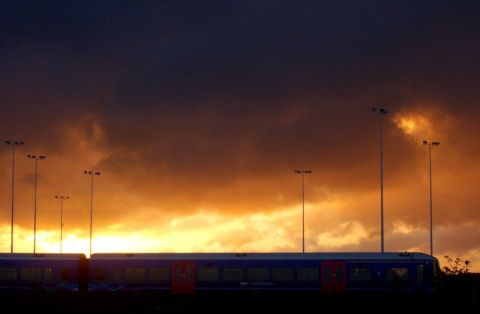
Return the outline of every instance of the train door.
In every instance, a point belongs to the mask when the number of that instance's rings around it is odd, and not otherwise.
[[[327,295],[340,294],[344,294],[346,290],[346,263],[343,261],[324,261],[322,264],[322,293]]]
[[[173,261],[172,266],[172,294],[193,294],[195,291],[195,266],[193,261]]]

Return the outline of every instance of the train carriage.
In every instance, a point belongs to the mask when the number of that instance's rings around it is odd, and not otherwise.
[[[84,254],[62,254],[0,253],[0,289],[8,289],[56,291],[60,290],[69,291],[162,291],[172,294],[192,294],[204,292],[295,292],[312,292],[324,295],[337,295],[363,293],[379,293],[402,292],[412,294],[434,294],[438,291],[441,273],[438,261],[435,257],[426,254],[413,252],[395,252],[381,253],[369,252],[331,253],[312,253],[94,253],[87,259]]]
[[[440,271],[438,260],[434,257],[423,253],[397,252],[380,253],[370,252],[352,252],[350,253],[133,253],[129,254],[115,253],[95,253],[90,258],[90,290],[97,291],[159,290],[175,294],[191,294],[208,291],[245,291],[260,292],[289,291],[305,291],[316,292],[326,295],[336,295],[360,293],[383,293],[396,292],[433,294],[438,290]]]
[[[86,282],[88,274],[88,261],[85,254],[79,253],[58,254],[54,253],[0,253],[0,289],[42,291],[78,291],[86,288]]]

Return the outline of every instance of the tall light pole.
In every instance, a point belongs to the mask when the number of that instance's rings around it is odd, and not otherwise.
[[[298,173],[302,175],[302,251],[304,254],[305,250],[305,232],[304,205],[304,175],[310,173],[312,173],[312,171],[308,170],[294,170],[296,174],[297,173]]]
[[[424,145],[428,145],[429,149],[429,166],[430,196],[430,255],[433,255],[433,215],[432,196],[432,165],[431,150],[432,146],[437,146],[441,143],[437,142],[427,142],[425,139],[423,142]]]
[[[63,235],[63,200],[69,199],[69,197],[67,196],[55,196],[56,199],[60,199],[60,237],[60,253],[62,253]]]
[[[6,140],[4,143],[12,146],[12,187],[11,208],[11,253],[13,253],[13,238],[14,218],[14,183],[15,163],[15,147],[17,146],[21,146],[25,143],[24,142],[18,141],[13,141]]]
[[[36,200],[37,182],[37,174],[38,164],[38,160],[42,160],[46,158],[45,156],[27,155],[28,158],[35,160],[35,166],[34,185],[34,240],[33,253],[36,253]]]
[[[380,178],[381,200],[381,251],[383,254],[384,250],[384,210],[383,183],[383,152],[382,125],[382,117],[383,115],[388,113],[389,112],[385,109],[381,108],[372,108],[372,111],[378,113],[379,115],[380,137]]]
[[[96,176],[100,175],[100,172],[88,171],[84,171],[84,174],[92,176],[91,177],[91,200],[90,205],[91,203],[90,210],[90,253],[89,253],[91,257],[92,249],[92,227],[93,209],[93,177]]]

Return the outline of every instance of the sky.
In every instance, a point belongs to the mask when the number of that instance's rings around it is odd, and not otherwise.
[[[445,256],[469,262],[470,272],[480,272],[480,104],[480,1],[127,1],[6,1],[0,2],[0,252],[107,252],[289,252],[416,251],[436,255],[442,267],[449,266]]]

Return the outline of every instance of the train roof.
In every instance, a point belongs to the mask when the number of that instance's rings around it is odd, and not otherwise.
[[[145,260],[149,259],[180,260],[223,260],[234,259],[257,260],[270,260],[274,259],[283,260],[293,260],[297,259],[308,260],[322,259],[335,260],[401,260],[426,260],[437,261],[435,257],[424,253],[414,252],[323,252],[315,252],[301,253],[291,252],[283,253],[279,252],[265,253],[257,253],[252,253],[94,253],[90,256],[90,260],[115,259],[115,260],[128,259],[134,259]]]
[[[77,260],[80,259],[86,259],[86,255],[83,253],[0,253],[0,260],[18,260],[25,259],[23,260],[30,259],[56,259],[54,260],[62,259],[66,260],[73,259]]]

